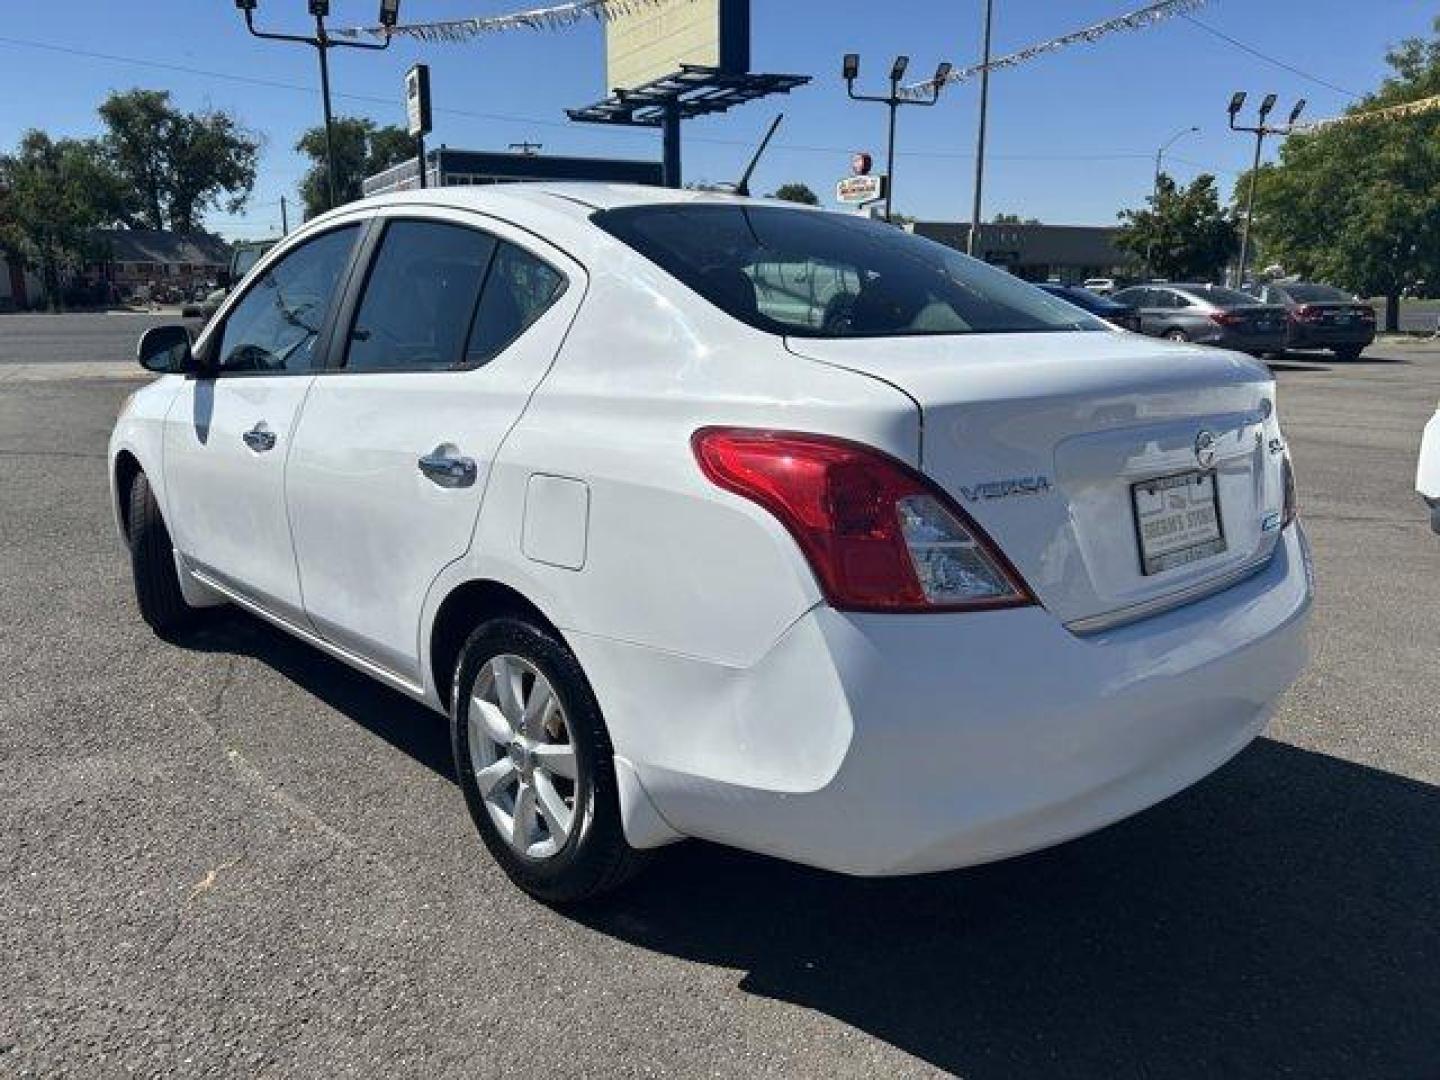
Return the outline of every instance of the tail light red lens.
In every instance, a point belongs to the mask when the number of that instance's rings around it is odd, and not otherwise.
[[[1322,315],[1321,309],[1308,305],[1301,305],[1290,312],[1292,320],[1304,322],[1318,320]]]
[[[1361,306],[1355,309],[1355,312],[1362,321],[1371,322],[1376,322],[1376,313],[1374,309],[1368,306]]]
[[[735,428],[704,428],[692,436],[692,448],[703,472],[714,484],[754,502],[773,514],[798,542],[831,606],[845,610],[899,612],[952,611],[1010,607],[1035,603],[1032,594],[1016,572],[965,512],[924,476],[878,450],[838,438],[804,433]]]
[[[1226,311],[1215,311],[1210,313],[1209,318],[1214,322],[1218,324],[1228,326],[1238,324],[1244,322],[1244,316],[1234,312]]]

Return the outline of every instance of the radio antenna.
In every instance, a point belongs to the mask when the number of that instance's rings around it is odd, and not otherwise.
[[[780,113],[775,117],[744,172],[735,187],[735,194],[742,196],[750,196],[749,182],[756,167],[783,119],[784,114]]]

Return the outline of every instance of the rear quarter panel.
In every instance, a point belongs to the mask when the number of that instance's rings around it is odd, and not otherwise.
[[[577,254],[592,275],[589,290],[557,360],[498,455],[466,570],[476,576],[497,576],[526,594],[562,629],[741,667],[756,662],[797,618],[822,599],[815,580],[793,539],[767,512],[709,483],[693,458],[689,439],[697,429],[712,425],[752,426],[832,433],[869,443],[913,463],[919,455],[919,414],[910,398],[874,378],[828,367],[790,354],[781,339],[746,327],[706,303],[629,249],[597,231],[591,249]],[[584,564],[576,570],[531,559],[522,551],[527,490],[535,474],[573,479],[586,485],[589,495]]]

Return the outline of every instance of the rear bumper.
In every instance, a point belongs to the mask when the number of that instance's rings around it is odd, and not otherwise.
[[[1280,350],[1286,347],[1286,333],[1283,329],[1261,333],[1244,333],[1218,327],[1213,337],[1201,339],[1206,343],[1233,350],[1249,352],[1264,352]]]
[[[971,615],[905,616],[851,615],[820,606],[803,617],[760,664],[739,671],[590,638],[576,644],[608,715],[617,751],[631,762],[656,808],[676,831],[833,870],[864,875],[917,873],[986,862],[1064,841],[1133,814],[1196,782],[1234,755],[1262,730],[1280,694],[1296,679],[1305,661],[1303,630],[1312,596],[1307,555],[1299,528],[1290,528],[1266,570],[1224,592],[1174,611],[1092,637],[1077,638],[1039,607]]]
[[[1373,343],[1375,336],[1374,324],[1343,327],[1317,327],[1291,321],[1287,335],[1287,346],[1293,348],[1329,348],[1349,346],[1365,347]]]

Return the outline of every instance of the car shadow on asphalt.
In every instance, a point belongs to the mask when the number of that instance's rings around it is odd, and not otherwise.
[[[1440,1056],[1440,788],[1268,739],[1260,739],[1216,775],[1154,809],[1089,837],[1018,859],[945,874],[886,880],[852,879],[694,841],[663,850],[643,876],[602,906],[562,912],[592,929],[654,953],[739,971],[743,991],[823,1013],[944,1070],[983,1080],[1021,1076],[1433,1076]],[[185,637],[184,647],[253,656],[415,760],[454,781],[444,719],[254,618],[226,611]]]
[[[259,619],[230,606],[206,611],[198,626],[174,641],[175,645],[196,651],[249,656],[262,662],[341,714],[454,783],[455,777],[447,720],[435,712]]]
[[[591,927],[655,952],[742,971],[743,990],[822,1012],[945,1070],[976,1078],[1030,1076],[1409,1076],[1427,1074],[1440,1063],[1440,842],[1440,789],[1262,738],[1214,778],[1135,819],[1050,851],[967,871],[886,881],[848,879],[697,843],[676,849],[605,909],[575,916]]]

